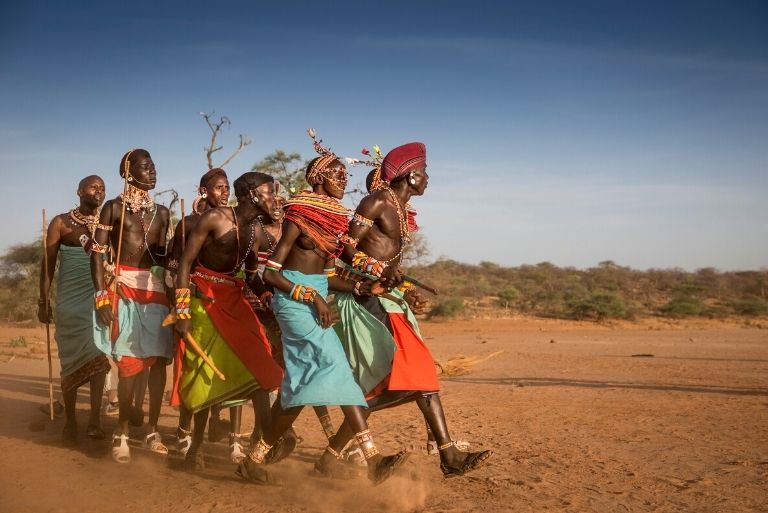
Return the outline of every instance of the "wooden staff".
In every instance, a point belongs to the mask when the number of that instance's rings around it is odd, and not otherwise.
[[[426,284],[408,275],[403,274],[403,279],[411,283],[416,286],[421,288],[435,295],[439,295],[437,289]]]
[[[180,200],[181,221],[180,219],[182,234],[181,238],[182,248],[182,253],[185,248],[186,233],[185,226],[185,201],[182,197]]]
[[[225,376],[215,365],[213,361],[205,352],[198,343],[193,337],[189,331],[184,334],[184,339],[189,345],[203,360],[214,372],[222,381],[226,380]]]
[[[44,265],[45,279],[44,316],[46,320],[45,324],[46,328],[46,340],[48,364],[49,405],[50,420],[54,421],[53,392],[52,369],[51,341],[50,336],[49,301],[49,294],[50,286],[48,272],[47,237],[47,232],[46,211],[42,208],[42,244]]]
[[[119,297],[117,293],[119,290],[120,262],[122,246],[126,207],[126,200],[128,189],[128,182],[130,163],[129,165],[130,151],[126,156],[126,162],[127,166],[124,165],[124,184],[123,195],[121,199],[122,206],[118,241],[118,245],[115,262],[114,283],[116,293],[112,305],[112,312],[113,318],[109,325],[110,334],[112,331],[112,322],[118,322],[118,309]]]

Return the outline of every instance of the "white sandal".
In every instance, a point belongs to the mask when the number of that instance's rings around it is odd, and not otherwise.
[[[143,443],[145,447],[156,453],[164,455],[168,455],[168,449],[162,442],[161,434],[156,431],[145,436]]]
[[[177,435],[177,451],[182,457],[186,457],[187,454],[191,446],[192,442],[191,434],[186,434],[186,436],[180,438],[179,439]]]
[[[230,433],[229,439],[230,441],[230,458],[233,463],[238,464],[246,458],[247,456],[243,450],[243,446],[241,442],[241,435]]]
[[[128,436],[124,434],[120,435],[113,435],[112,440],[112,444],[111,455],[113,460],[118,463],[125,464],[129,463],[131,459],[130,454],[130,450],[127,442],[128,440]]]

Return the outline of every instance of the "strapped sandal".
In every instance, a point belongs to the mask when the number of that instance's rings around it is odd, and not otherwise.
[[[264,458],[264,464],[274,464],[288,457],[294,450],[297,444],[297,438],[291,435],[289,430],[286,434],[277,441]]]
[[[376,485],[381,484],[392,476],[395,470],[403,464],[408,458],[410,454],[406,451],[401,451],[393,455],[382,457],[377,463],[375,467],[369,466],[369,479]]]
[[[156,453],[164,455],[168,455],[168,449],[162,442],[161,434],[156,431],[149,434],[144,437],[143,444],[145,447]]]
[[[184,457],[186,457],[189,451],[192,444],[191,432],[179,427],[177,430],[177,449],[178,453]],[[183,435],[185,436],[178,436]]]
[[[263,468],[263,465],[259,465],[249,458],[246,458],[240,462],[236,471],[235,474],[245,480],[252,483],[266,485],[272,485],[277,484],[277,482],[268,471]]]
[[[335,458],[319,458],[314,465],[314,471],[323,476],[335,479],[340,479],[347,480],[357,478],[360,474],[360,470],[354,466],[346,463],[341,455],[328,446],[325,450]]]
[[[456,466],[451,466],[444,463],[440,463],[440,468],[445,478],[450,478],[464,475],[480,467],[492,456],[493,452],[489,449],[484,451],[465,453],[466,457],[460,465]]]
[[[243,450],[243,446],[241,442],[241,434],[230,433],[229,437],[230,455],[230,459],[233,463],[238,464],[247,457]]]
[[[129,463],[131,459],[130,454],[130,450],[127,442],[128,440],[128,436],[124,434],[122,435],[113,435],[112,440],[111,456],[114,461],[118,463],[125,464]]]
[[[426,450],[428,455],[434,455],[439,454],[439,448],[436,440],[427,440],[426,446]],[[452,440],[451,443],[454,446],[459,450],[463,452],[468,452],[471,446],[470,442],[463,440]]]

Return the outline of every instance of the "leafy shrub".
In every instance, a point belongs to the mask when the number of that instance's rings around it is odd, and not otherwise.
[[[458,297],[450,297],[442,300],[435,304],[435,305],[428,313],[427,318],[431,319],[435,317],[450,318],[456,317],[459,314],[464,310],[464,302],[462,298]]]

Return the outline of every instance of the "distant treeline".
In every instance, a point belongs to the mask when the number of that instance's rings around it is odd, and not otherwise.
[[[649,316],[665,316],[675,318],[694,316],[717,318],[732,316],[768,316],[768,271],[720,272],[710,267],[691,272],[678,269],[657,269],[639,271],[607,261],[586,270],[558,267],[546,262],[516,267],[504,267],[488,262],[472,265],[441,259],[431,264],[408,267],[408,273],[439,290],[439,296],[424,295],[432,299],[428,317],[453,317],[461,315],[502,315],[514,313],[556,318],[601,320],[608,319],[630,319]],[[41,246],[38,241],[12,247],[0,259],[0,322],[23,322],[36,320]]]
[[[674,318],[694,316],[717,318],[732,316],[762,316],[768,314],[768,270],[755,271],[721,272],[709,267],[691,273],[680,269],[655,269],[639,271],[607,261],[586,270],[558,267],[547,262],[516,267],[503,267],[491,262],[471,265],[449,260],[440,260],[431,264],[408,268],[408,273],[439,290],[440,296],[432,296],[431,316],[476,315],[480,313],[499,314],[499,310],[546,317],[583,320],[628,319],[650,316],[664,316]]]

